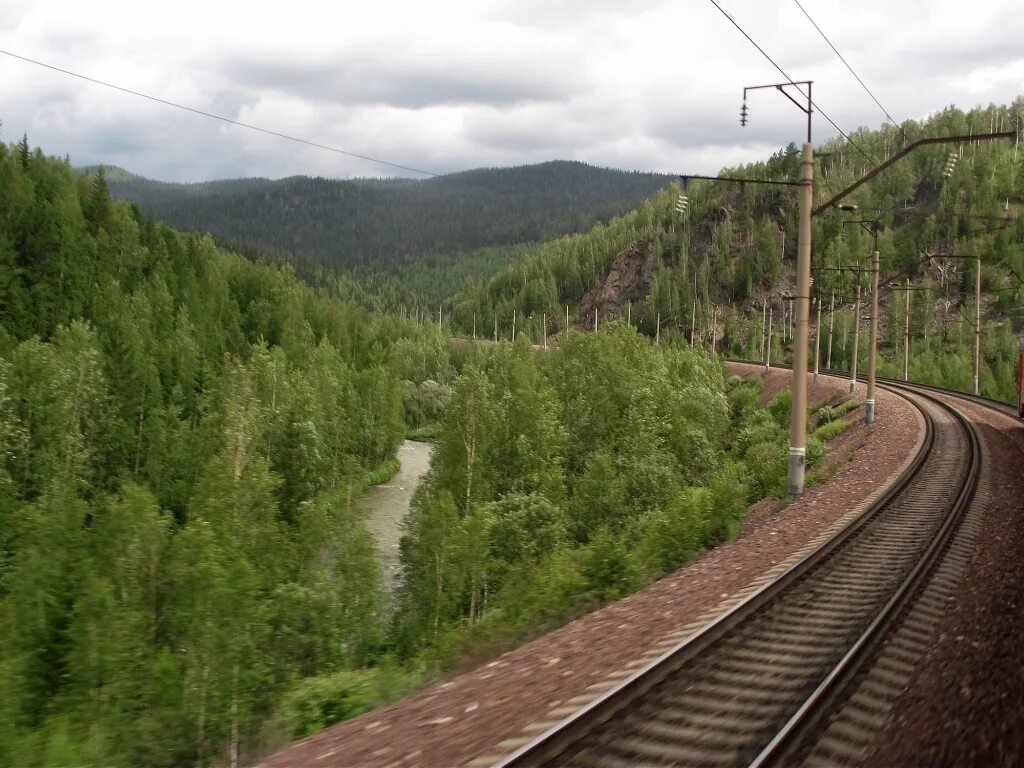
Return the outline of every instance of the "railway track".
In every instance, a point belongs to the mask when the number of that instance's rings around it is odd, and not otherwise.
[[[912,382],[906,383],[900,380],[886,377],[880,377],[876,380],[881,383],[890,384],[894,386],[911,386],[916,389],[938,394],[951,396],[968,401],[1010,416],[1014,418],[1018,417],[1014,407],[1006,402],[983,396],[937,386]],[[842,372],[827,372],[833,375],[842,375]],[[863,379],[867,377],[857,377]]]
[[[498,763],[503,768],[530,765],[619,766],[646,765],[691,765],[714,766],[790,764],[804,755],[850,689],[850,685],[908,609],[923,582],[935,568],[972,499],[980,474],[981,448],[973,427],[958,413],[925,392],[894,383],[881,386],[902,390],[922,408],[927,432],[921,452],[882,498],[833,538],[781,576],[611,690]]]

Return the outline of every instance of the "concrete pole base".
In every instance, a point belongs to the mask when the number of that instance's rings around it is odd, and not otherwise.
[[[872,424],[875,420],[875,403],[874,399],[869,399],[865,401],[865,424]]]
[[[789,451],[788,474],[788,481],[787,500],[792,501],[801,496],[804,490],[805,478],[805,448],[790,447]]]
[[[853,394],[856,390],[856,381],[852,379],[849,383],[849,392]]]
[[[973,393],[975,396],[979,395],[979,379],[974,377],[973,382]]]

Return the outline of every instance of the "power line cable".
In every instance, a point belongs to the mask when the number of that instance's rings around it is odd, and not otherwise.
[[[885,115],[890,122],[901,132],[905,142],[909,142],[906,132],[903,129],[894,119],[872,92],[848,62],[836,48],[830,40],[804,7],[798,0],[794,0],[795,3],[833,51]]]
[[[331,146],[308,140],[208,112],[134,90],[84,75],[5,50],[0,49],[1,54],[96,84],[165,105],[224,122],[233,125],[320,149],[386,166],[436,178],[440,174],[344,150]]]
[[[802,95],[807,96],[793,80],[765,51],[715,0],[709,0],[747,39]],[[813,107],[853,146],[866,158],[877,165],[878,161],[869,154],[835,123],[820,107],[817,103],[809,99]]]

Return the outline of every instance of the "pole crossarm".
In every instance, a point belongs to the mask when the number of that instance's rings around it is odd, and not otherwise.
[[[870,180],[918,147],[932,144],[955,143],[1003,139],[1014,139],[1017,135],[1017,131],[1004,131],[994,133],[924,138],[914,142],[892,156],[884,162],[816,208],[812,212],[812,216],[819,215],[853,192],[865,183]]]
[[[813,112],[813,107],[809,105],[805,106],[795,99],[786,89],[787,86],[812,85],[813,81],[808,81],[791,81],[783,83],[779,83],[744,87],[744,101],[748,91],[772,88],[777,90],[784,95],[800,109],[809,115]],[[800,95],[809,98],[806,94],[801,91],[797,88]]]
[[[832,267],[815,267],[816,272],[826,271],[845,272],[843,271],[860,272],[871,272],[871,267],[867,266],[849,265],[844,266]]]
[[[797,187],[801,187],[801,182],[797,181],[788,181],[757,179],[689,174],[680,174],[679,178],[683,180],[683,188],[686,189],[689,181],[694,179],[746,184],[756,184],[775,185]]]
[[[807,143],[811,143],[811,132],[813,112],[815,106],[811,97],[813,81],[808,80],[796,81],[790,80],[784,83],[775,83],[744,87],[743,94],[743,105],[741,109],[741,125],[746,125],[747,117],[746,99],[749,90],[774,89],[783,94],[807,116]],[[793,87],[803,97],[807,100],[806,106],[799,102],[788,92],[787,87]],[[806,93],[800,89],[799,85],[806,85],[807,89]]]

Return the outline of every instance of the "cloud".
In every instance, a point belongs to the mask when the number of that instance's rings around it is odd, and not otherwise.
[[[351,105],[376,104],[414,109],[438,105],[467,104],[512,105],[528,102],[564,100],[582,86],[581,79],[567,61],[530,59],[524,62],[500,53],[485,55],[446,51],[408,53],[352,50],[325,60],[278,59],[270,60],[252,56],[236,57],[222,61],[220,69],[235,87],[257,92],[274,91],[302,96],[311,101]]]
[[[750,94],[750,126],[740,129],[738,115],[743,86],[777,81],[781,76],[710,3],[603,0],[443,0],[430,4],[393,0],[325,5],[307,0],[293,0],[285,7],[252,5],[241,15],[233,4],[187,0],[152,8],[121,0],[102,0],[88,4],[63,0],[12,0],[0,7],[0,31],[9,50],[192,107],[356,153],[435,172],[563,158],[641,170],[705,173],[758,159],[803,136],[803,115],[773,90]],[[113,162],[153,178],[196,180],[227,176],[390,175],[397,169],[244,130],[0,56],[3,136],[9,142],[27,132],[33,144],[81,163]],[[910,0],[864,0],[854,9],[840,0],[821,0],[806,8],[897,120],[922,116],[948,106],[1010,101],[1024,91],[1024,21],[1012,0],[988,0],[967,10],[949,0],[930,1],[926,10]],[[817,105],[845,130],[882,124],[885,117],[794,4],[720,0],[724,8],[792,76],[813,78]],[[819,141],[837,134],[820,113],[815,115],[814,136]]]

